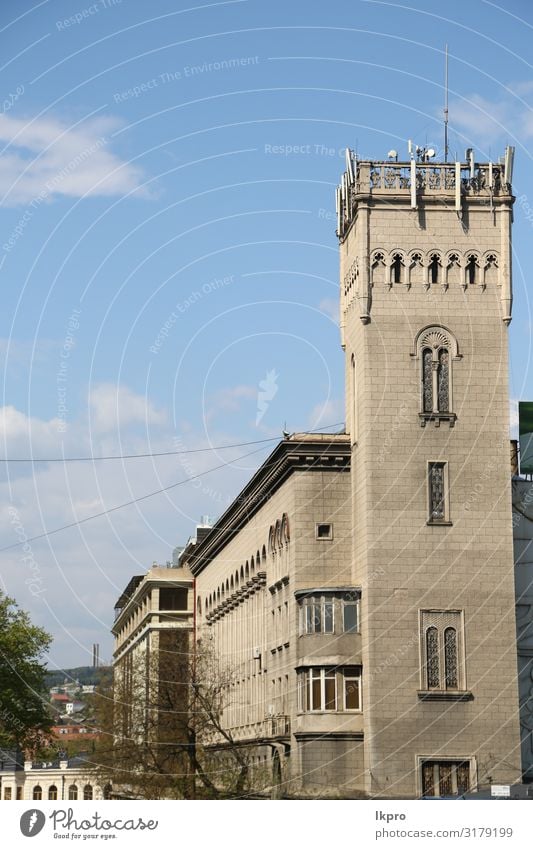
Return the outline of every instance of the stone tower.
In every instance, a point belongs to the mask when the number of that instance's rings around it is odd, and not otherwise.
[[[512,148],[499,163],[477,163],[469,149],[465,162],[437,163],[431,151],[417,150],[409,161],[358,161],[350,151],[337,198],[341,277],[341,341],[346,354],[347,425],[352,443],[353,583],[362,589],[362,639],[365,787],[372,795],[392,797],[443,796],[494,783],[511,783],[520,780],[520,767],[508,423],[508,325],[511,319]]]

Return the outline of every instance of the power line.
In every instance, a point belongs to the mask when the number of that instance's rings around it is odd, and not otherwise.
[[[88,462],[150,458],[173,456],[223,450],[232,448],[245,447],[252,445],[256,445],[278,441],[279,437],[272,437],[264,439],[202,448],[160,452],[150,452],[135,454],[92,456],[68,457],[54,457],[46,458],[42,457],[16,458],[0,458],[0,463],[58,463],[81,462]],[[344,421],[308,431],[303,433],[313,433],[328,428],[337,427],[344,425]]]
[[[244,459],[263,450],[263,447],[236,458],[231,461],[225,462],[204,472],[194,475],[163,488],[151,492],[84,518],[59,527],[25,539],[7,546],[0,548],[1,553],[52,535],[67,529],[81,525],[94,519],[102,517],[124,508],[130,506],[188,483],[191,481],[227,466],[234,462]]]
[[[1,553],[50,536],[70,528],[79,526],[93,520],[110,514],[124,508],[141,502],[150,498],[186,484],[205,475],[228,466],[235,462],[239,461],[262,451],[265,446],[262,447],[233,459],[220,464],[205,471],[187,478],[123,503],[62,526],[22,540],[16,543],[0,548]],[[336,423],[325,427],[336,427],[343,423]],[[303,432],[310,434],[319,430],[319,429]],[[270,442],[272,439],[266,440],[259,440],[256,442]]]
[[[35,458],[36,457],[24,458],[0,458],[0,463],[59,463],[119,460],[171,456],[227,449],[277,441],[280,437],[274,437],[253,441],[201,448],[161,452],[151,452],[136,454],[93,456],[67,457]]]

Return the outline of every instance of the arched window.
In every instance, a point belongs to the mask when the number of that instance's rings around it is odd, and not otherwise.
[[[442,420],[448,420],[453,427],[456,416],[453,412],[452,395],[452,384],[451,361],[459,358],[456,340],[446,328],[436,326],[426,328],[418,334],[412,356],[417,358],[420,362],[421,402],[420,407],[420,419],[423,427],[428,420],[435,420],[437,424]]]
[[[73,784],[69,786],[68,791],[68,799],[71,800],[77,800],[78,798],[78,790],[77,786]]]
[[[461,284],[461,267],[459,254],[455,253],[449,253],[447,259],[446,278],[447,285]]]
[[[445,681],[447,689],[457,689],[458,685],[458,668],[457,645],[457,634],[456,629],[452,627],[447,627],[444,632]]]
[[[438,689],[440,684],[439,642],[438,637],[438,631],[436,627],[429,627],[426,633],[426,655],[427,683],[428,689]]]
[[[275,526],[274,539],[274,545],[276,549],[280,547],[281,545],[281,524],[279,518],[276,522]]]
[[[197,614],[200,615],[201,615],[202,611],[201,598],[202,597],[198,596],[197,603]]]
[[[37,785],[33,788],[33,800],[42,800],[42,790],[41,786]]]
[[[464,671],[461,665],[461,647],[464,643],[464,628],[461,611],[447,610],[429,610],[421,611],[422,623],[421,633],[423,640],[422,652],[425,659],[422,687],[427,691],[436,690],[440,692],[450,690],[465,691],[466,683]],[[450,699],[455,694],[450,693]]]
[[[440,282],[440,270],[441,266],[440,261],[440,256],[435,253],[430,256],[429,267],[429,281],[432,285]]]
[[[385,283],[385,257],[383,251],[376,251],[373,255],[371,263],[372,279],[372,283],[375,284]]]
[[[57,800],[58,796],[58,792],[57,787],[58,786],[52,785],[49,787],[48,794],[48,799],[51,800]]]
[[[484,286],[498,283],[499,276],[498,269],[498,260],[496,254],[492,253],[485,256],[484,265],[483,284]]]
[[[110,784],[106,784],[103,790],[103,794],[104,800],[110,800],[112,797],[112,785]]]
[[[84,800],[92,800],[93,798],[93,789],[92,785],[88,784],[84,786],[83,796]]]
[[[423,258],[421,253],[417,251],[410,255],[409,279],[409,283],[413,285],[424,283],[424,275]]]
[[[248,561],[247,560],[245,567],[245,576],[246,580],[248,580],[250,575],[250,573]],[[253,568],[253,562],[252,564],[252,570]]]
[[[285,512],[282,516],[281,525],[281,540],[283,544],[288,544],[290,540],[290,529],[288,516]]]
[[[391,269],[391,283],[400,283],[404,282],[404,267],[403,258],[400,253],[395,253],[392,258]]]
[[[468,284],[474,284],[478,282],[478,262],[477,258],[475,254],[469,254],[467,257],[465,272],[466,272],[466,277],[465,282]]]

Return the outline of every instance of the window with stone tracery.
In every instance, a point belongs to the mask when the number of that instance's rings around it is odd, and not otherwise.
[[[428,524],[440,524],[444,523],[449,524],[449,501],[447,471],[447,463],[438,461],[440,462],[428,462],[428,497],[429,507]]]
[[[422,426],[427,421],[433,419],[438,423],[441,419],[448,420],[452,425],[456,418],[452,410],[452,373],[451,368],[452,360],[458,358],[456,341],[445,328],[436,326],[427,328],[419,333],[415,345],[415,350],[412,355],[420,361],[421,401],[420,413]]]
[[[425,610],[420,612],[421,620],[421,654],[423,661],[421,680],[422,691],[434,692],[453,691],[465,691],[465,678],[461,660],[461,650],[463,639],[462,611],[448,610]]]
[[[471,772],[472,772],[471,763],[468,759],[458,760],[448,759],[444,760],[424,760],[421,765],[421,781],[422,797],[439,798],[453,796],[458,796],[470,790],[472,781]]]

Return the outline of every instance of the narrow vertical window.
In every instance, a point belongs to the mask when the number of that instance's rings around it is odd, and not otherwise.
[[[351,408],[350,412],[351,420],[351,433],[352,443],[357,442],[358,436],[357,402],[357,373],[355,356],[352,353],[351,362],[351,371],[350,375],[351,381]]]
[[[393,283],[402,283],[402,271],[403,267],[402,258],[400,254],[394,254],[391,269],[391,278]]]
[[[428,689],[438,689],[440,684],[439,644],[437,627],[429,627],[426,633],[426,653],[427,675],[427,683]]]
[[[431,258],[429,266],[429,278],[431,283],[435,284],[439,282],[439,270],[440,266],[439,259],[438,255],[434,254]]]
[[[476,256],[472,255],[468,257],[466,268],[466,279],[469,284],[475,284],[477,276],[477,269]]]
[[[336,679],[335,670],[325,670],[324,681],[324,710],[336,710]]]
[[[444,651],[445,673],[445,683],[447,689],[458,689],[458,669],[457,646],[457,636],[455,628],[449,627],[444,630]]]
[[[433,398],[432,375],[432,352],[430,348],[425,348],[422,353],[422,357],[423,365],[422,369],[423,391],[423,408],[424,412],[431,413],[433,409]]]
[[[438,389],[438,407],[440,413],[449,412],[449,356],[447,348],[441,348],[438,353],[437,381]]]
[[[445,463],[441,462],[429,462],[429,523],[436,523],[446,521],[446,503],[445,480]]]

